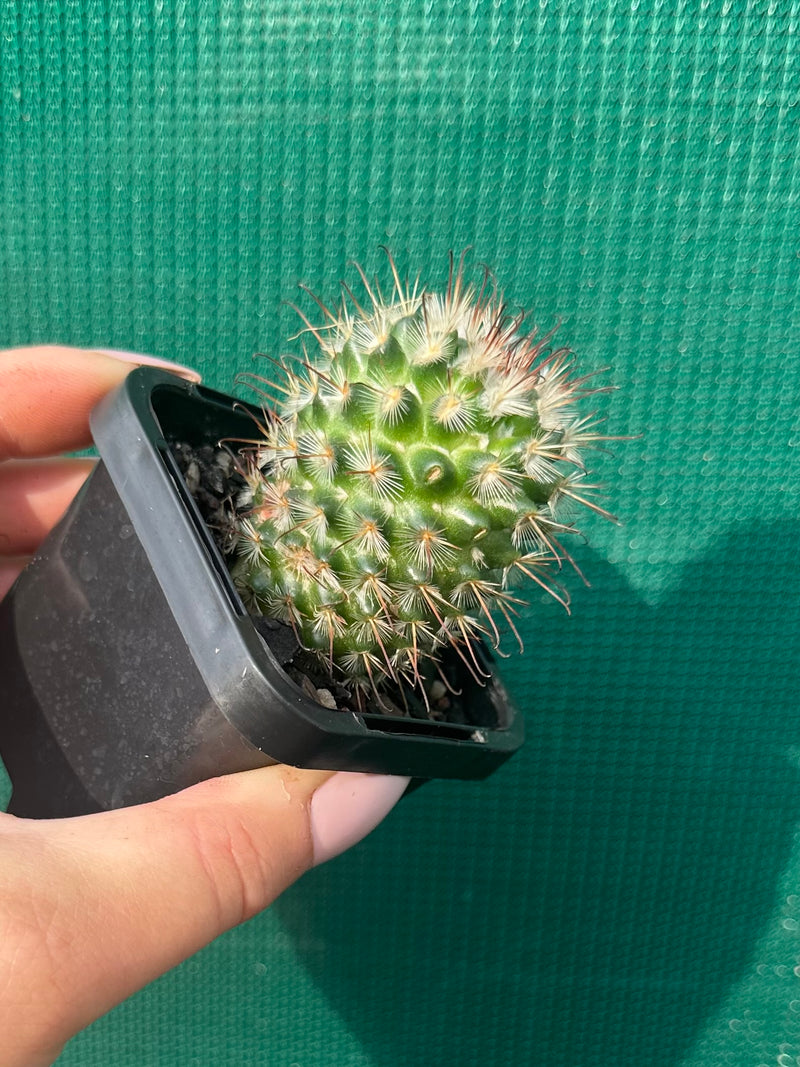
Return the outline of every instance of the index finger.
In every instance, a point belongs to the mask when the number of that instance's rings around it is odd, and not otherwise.
[[[43,456],[84,448],[90,444],[89,417],[91,411],[105,394],[120,384],[138,361],[136,356],[114,357],[101,352],[54,345],[14,348],[0,353],[0,459]],[[182,368],[141,356],[142,363],[155,363],[180,372]],[[183,369],[186,375],[198,376]]]

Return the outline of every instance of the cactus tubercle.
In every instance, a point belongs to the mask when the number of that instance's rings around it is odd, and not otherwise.
[[[334,675],[379,695],[383,682],[420,684],[423,661],[436,662],[442,647],[453,646],[476,678],[483,674],[471,644],[479,636],[498,646],[501,626],[517,634],[513,619],[520,604],[517,585],[534,582],[568,607],[568,594],[556,576],[564,562],[574,562],[562,540],[575,530],[564,506],[583,505],[611,519],[585,466],[585,453],[606,440],[601,418],[580,412],[581,402],[596,390],[590,376],[575,376],[572,352],[533,330],[523,332],[523,315],[512,316],[488,272],[477,286],[465,282],[464,257],[456,268],[452,260],[446,289],[439,294],[402,282],[390,256],[394,287],[389,299],[360,271],[367,296],[363,306],[349,291],[336,312],[318,301],[324,319],[318,326],[303,316],[317,353],[278,362],[279,375],[261,380],[262,394],[279,397],[263,411],[262,440],[246,453],[246,490],[237,508],[234,578],[250,610],[284,621]]]

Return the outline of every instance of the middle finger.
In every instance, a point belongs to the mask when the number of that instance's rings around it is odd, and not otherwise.
[[[83,458],[50,458],[31,460],[10,460],[0,464],[0,555],[7,556],[33,552],[53,526],[60,518],[95,465],[95,460]]]

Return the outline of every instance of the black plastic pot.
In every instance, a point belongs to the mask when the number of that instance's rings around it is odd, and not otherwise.
[[[212,776],[278,762],[306,767],[392,773],[421,778],[484,778],[522,744],[522,723],[495,677],[483,688],[464,670],[460,681],[470,725],[329,710],[311,700],[285,673],[244,608],[213,539],[187,489],[170,450],[170,443],[215,444],[223,437],[252,437],[252,416],[239,401],[156,370],[141,367],[96,409],[91,427],[101,460],[65,516],[0,605],[0,752],[14,786],[10,811],[29,817],[66,816],[150,801]]]

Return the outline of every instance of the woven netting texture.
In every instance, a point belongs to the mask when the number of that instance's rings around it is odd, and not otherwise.
[[[80,1035],[61,1056],[63,1067],[402,1067],[572,1064],[576,1067],[752,1067],[800,1063],[800,721],[798,717],[800,474],[799,6],[786,0],[638,2],[274,0],[4,0],[0,15],[0,345],[57,341],[153,353],[198,367],[209,385],[229,390],[238,371],[267,368],[252,353],[281,354],[297,327],[298,282],[335,301],[340,277],[356,283],[352,260],[388,279],[381,244],[390,247],[401,270],[445,283],[450,249],[492,267],[509,297],[577,353],[582,367],[618,389],[597,399],[610,433],[635,436],[594,460],[620,527],[589,514],[572,550],[591,587],[571,575],[572,616],[538,590],[518,623],[526,647],[498,667],[527,720],[527,746],[487,783],[430,783],[410,797],[364,845],[300,881],[271,911],[228,934]]]

